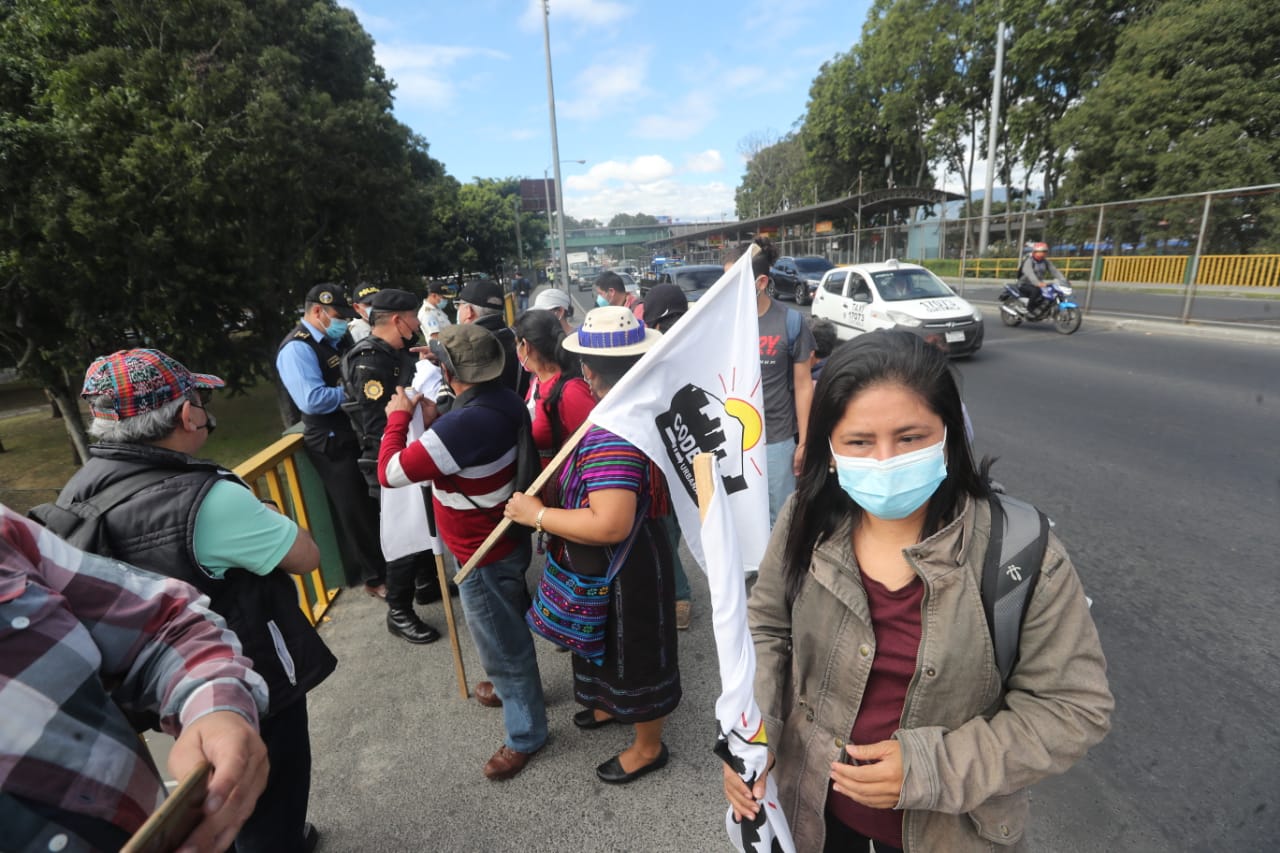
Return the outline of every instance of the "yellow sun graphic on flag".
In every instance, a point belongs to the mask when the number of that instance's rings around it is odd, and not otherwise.
[[[738,398],[728,398],[724,404],[725,412],[740,422],[743,428],[742,447],[744,451],[752,449],[761,439],[763,432],[763,425],[761,416],[757,409],[748,402]]]

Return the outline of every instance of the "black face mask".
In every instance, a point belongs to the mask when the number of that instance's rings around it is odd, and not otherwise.
[[[192,403],[192,406],[205,412],[206,416],[206,423],[196,428],[207,430],[208,435],[212,436],[217,426],[216,418],[203,406]]]

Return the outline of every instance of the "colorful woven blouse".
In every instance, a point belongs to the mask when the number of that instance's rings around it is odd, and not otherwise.
[[[601,427],[591,426],[561,472],[559,505],[567,509],[577,509],[588,505],[590,492],[607,489],[625,489],[638,493],[649,492],[651,499],[648,517],[655,517],[654,504],[660,502],[655,499],[654,479],[648,458],[633,445]]]

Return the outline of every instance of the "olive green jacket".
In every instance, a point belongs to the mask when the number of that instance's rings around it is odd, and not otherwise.
[[[1061,543],[1051,534],[1038,582],[1022,628],[1019,659],[1004,693],[980,596],[982,564],[989,536],[990,510],[984,501],[967,500],[959,516],[939,532],[903,553],[924,584],[921,646],[895,738],[901,744],[904,780],[898,807],[903,811],[903,850],[957,853],[1023,847],[1029,809],[1027,786],[1066,770],[1106,735],[1114,702],[1107,685],[1105,658],[1078,577]],[[756,694],[777,763],[773,773],[798,851],[821,851],[831,762],[837,759],[853,726],[876,648],[867,602],[852,549],[851,520],[814,550],[809,570],[792,608],[786,607],[782,569],[784,545],[795,497],[781,511],[749,602],[749,619],[757,656]]]

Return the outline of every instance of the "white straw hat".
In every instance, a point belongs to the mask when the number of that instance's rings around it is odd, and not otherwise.
[[[576,333],[566,337],[562,345],[568,351],[580,354],[603,356],[628,356],[641,354],[649,349],[662,335],[656,330],[647,328],[638,321],[630,309],[624,306],[597,307],[588,312],[581,327]]]

